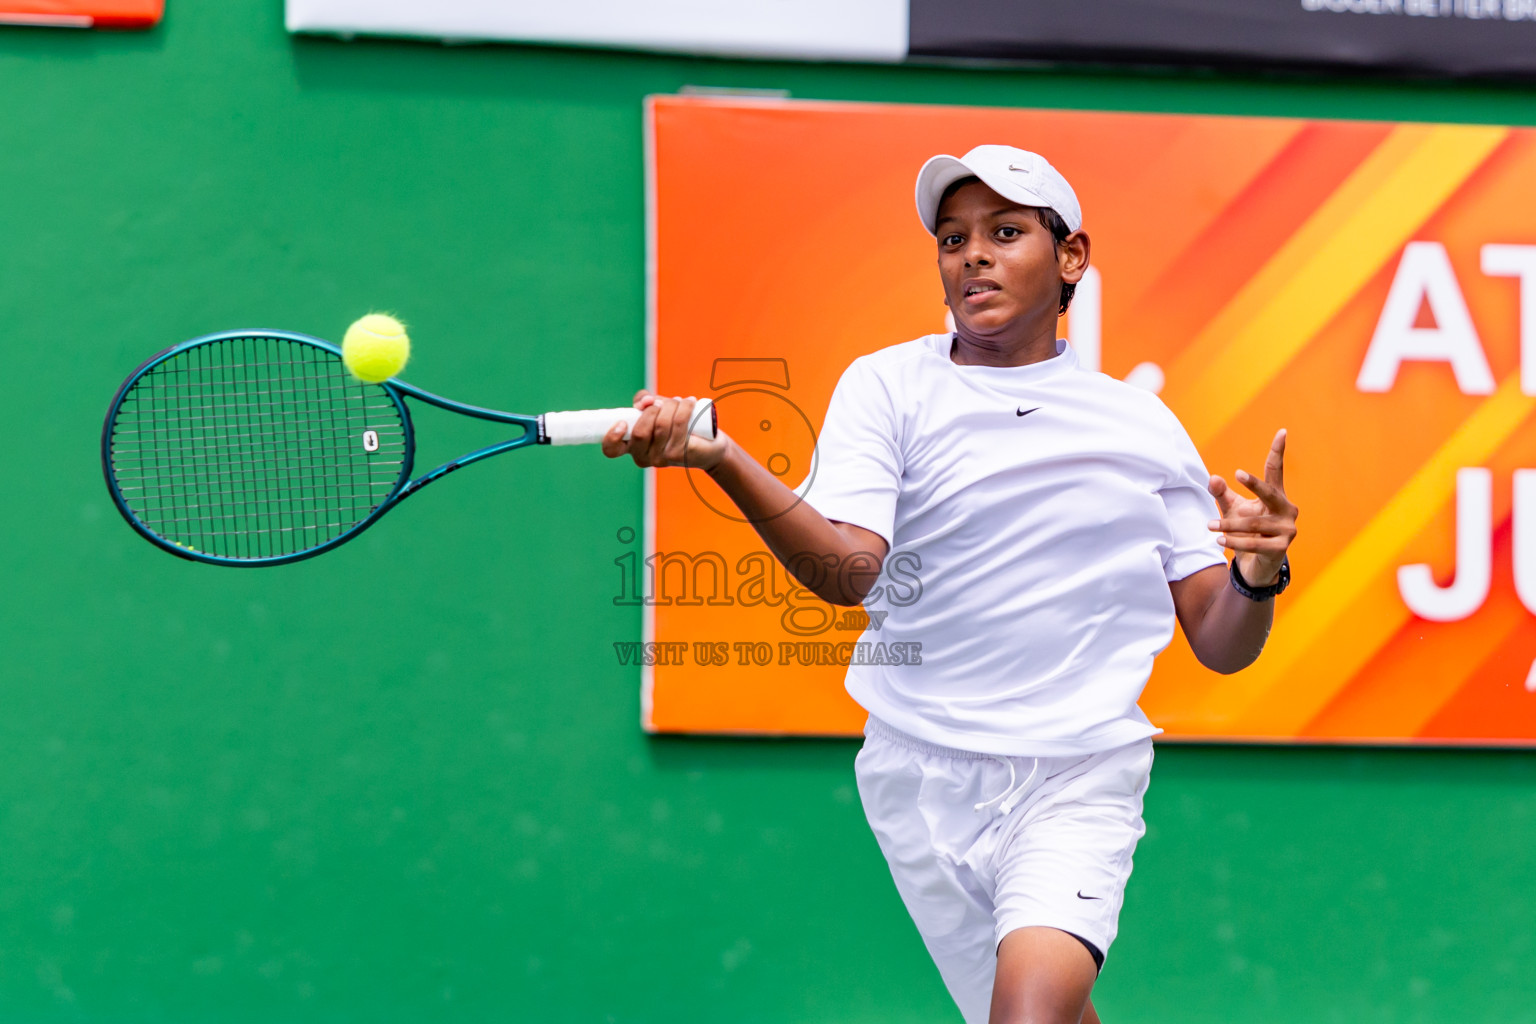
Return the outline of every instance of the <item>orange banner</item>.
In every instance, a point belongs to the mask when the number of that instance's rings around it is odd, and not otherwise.
[[[32,25],[49,27],[104,28],[148,28],[158,23],[163,16],[164,0],[0,0],[0,24]]]
[[[1507,744],[1536,742],[1536,468],[1536,288],[1536,129],[666,97],[648,105],[654,381],[664,393],[714,396],[723,428],[793,487],[814,470],[814,438],[837,378],[856,356],[946,328],[933,242],[913,212],[912,181],[927,156],[998,141],[1043,152],[1081,197],[1094,264],[1063,327],[1084,362],[1161,393],[1216,474],[1260,469],[1273,431],[1290,428],[1286,487],[1304,512],[1292,558],[1296,583],[1280,600],[1269,648],[1251,669],[1222,677],[1199,666],[1180,637],[1160,658],[1141,705],[1170,738]],[[855,734],[865,717],[842,691],[844,668],[867,620],[863,611],[830,608],[796,587],[704,473],[662,471],[649,487],[647,531],[617,562],[623,588],[617,602],[646,609],[645,642],[614,645],[619,660],[643,665],[646,727],[654,731]]]

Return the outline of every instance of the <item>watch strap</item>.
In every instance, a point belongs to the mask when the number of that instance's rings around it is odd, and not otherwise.
[[[1230,581],[1233,588],[1244,597],[1259,602],[1270,600],[1284,591],[1290,585],[1291,575],[1288,556],[1282,560],[1275,583],[1265,586],[1251,586],[1243,577],[1238,567],[1238,560],[1235,556],[1230,563]]]

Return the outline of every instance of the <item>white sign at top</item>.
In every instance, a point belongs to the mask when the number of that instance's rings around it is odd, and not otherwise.
[[[346,35],[357,34],[422,37],[464,41],[542,42],[586,46],[604,46],[724,56],[812,60],[901,61],[908,54],[908,0],[586,0],[562,3],[528,0],[286,0],[286,22],[288,31]]]

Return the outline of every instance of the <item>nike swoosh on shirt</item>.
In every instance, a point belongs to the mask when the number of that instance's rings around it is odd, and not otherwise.
[[[1026,410],[1018,409],[1015,415],[1021,417],[1033,412],[1038,411],[1040,407],[1037,407]]]
[[[1079,890],[1076,896],[1080,899],[1087,900],[1102,900],[1104,897],[1092,896],[1086,896]]]

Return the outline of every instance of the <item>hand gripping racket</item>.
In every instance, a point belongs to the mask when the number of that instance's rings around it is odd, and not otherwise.
[[[106,484],[119,511],[143,537],[176,556],[218,565],[253,566],[289,563],[325,552],[355,537],[403,499],[454,470],[500,453],[538,444],[597,444],[616,421],[636,422],[640,414],[634,407],[521,415],[480,408],[445,399],[394,378],[378,385],[361,382],[345,369],[339,349],[314,337],[279,331],[236,331],[210,335],[177,345],[148,360],[130,375],[113,399],[103,427],[101,452]],[[517,437],[470,452],[412,480],[415,441],[406,396],[455,413],[521,427]],[[707,398],[696,404],[690,431],[711,439],[716,429],[714,408]]]

